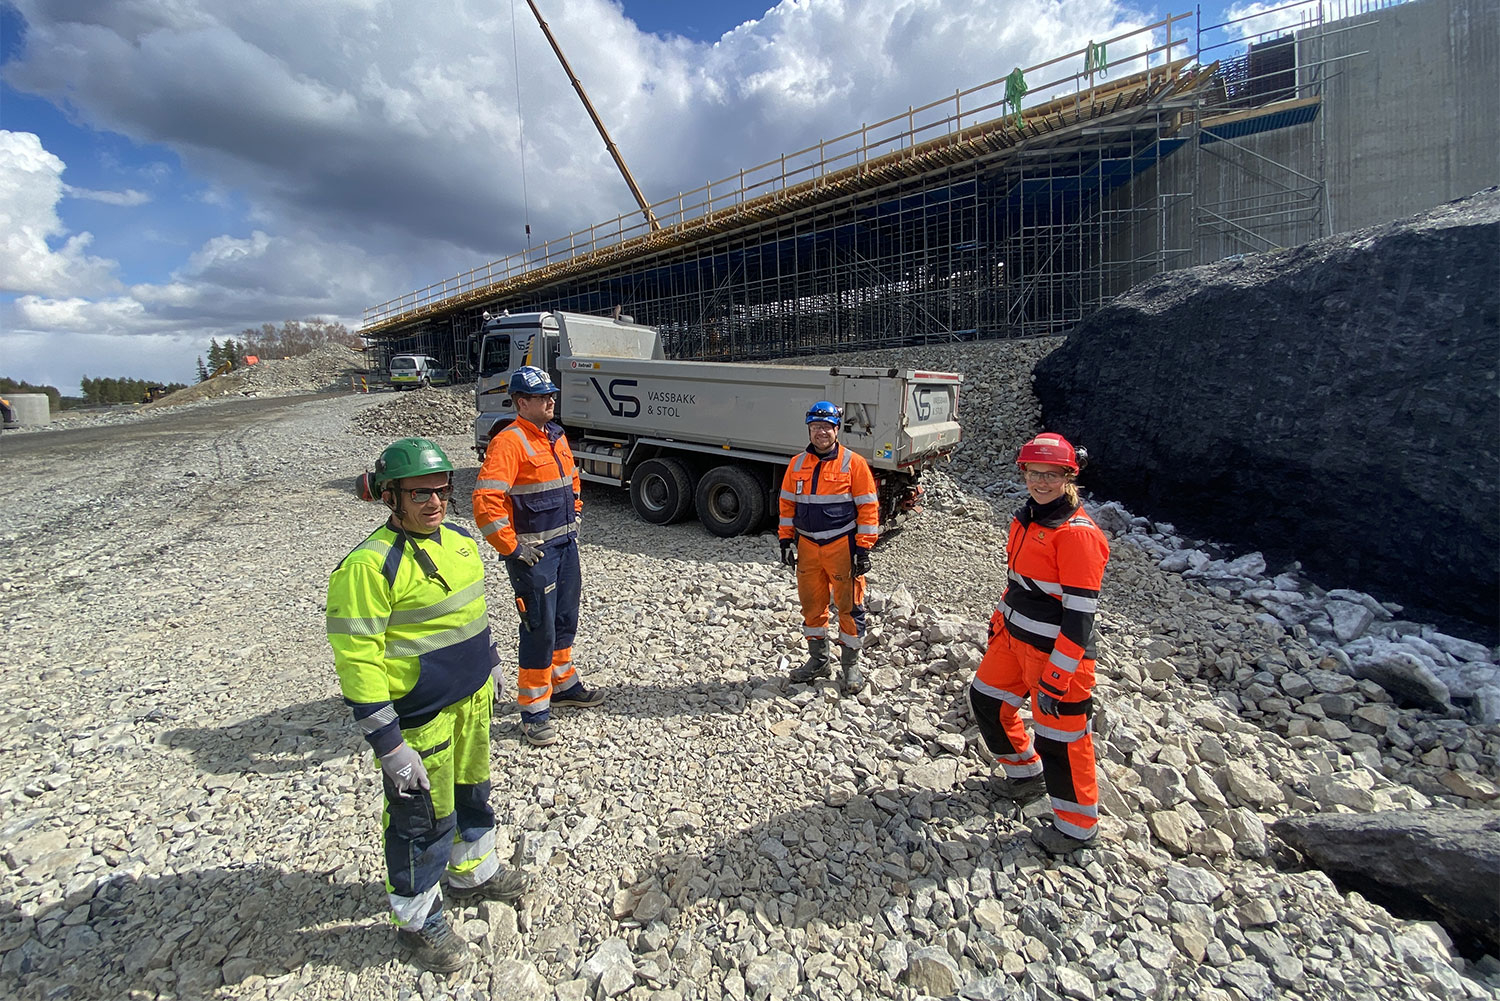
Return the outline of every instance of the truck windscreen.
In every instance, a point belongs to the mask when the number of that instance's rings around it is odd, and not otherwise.
[[[510,336],[506,334],[488,336],[484,342],[483,352],[479,367],[479,376],[491,376],[508,370],[510,366]]]

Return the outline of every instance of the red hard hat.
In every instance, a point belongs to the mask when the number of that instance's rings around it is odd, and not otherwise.
[[[1080,472],[1079,455],[1075,447],[1059,434],[1042,432],[1021,447],[1017,460],[1018,467],[1024,470],[1026,463],[1042,463],[1063,466],[1076,476]]]

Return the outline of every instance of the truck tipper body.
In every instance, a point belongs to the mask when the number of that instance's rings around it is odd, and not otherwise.
[[[561,390],[556,419],[565,428],[582,480],[629,488],[633,508],[646,521],[664,525],[694,515],[714,534],[726,536],[755,531],[776,518],[781,475],[791,457],[808,447],[805,413],[812,402],[829,399],[844,410],[839,441],[869,461],[877,481],[883,529],[918,505],[920,473],[946,460],[959,442],[957,373],[882,368],[723,363],[665,359],[655,329],[621,320],[562,312],[504,315],[487,323],[480,351],[475,447],[481,458],[493,435],[516,415],[507,389],[510,372],[526,363],[546,369]]]

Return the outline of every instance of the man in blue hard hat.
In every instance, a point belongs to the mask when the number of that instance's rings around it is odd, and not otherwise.
[[[588,689],[571,659],[582,589],[577,526],[582,506],[580,481],[566,437],[554,418],[558,390],[544,369],[525,365],[514,372],[508,385],[518,417],[490,440],[473,495],[474,518],[480,533],[504,558],[521,619],[518,648],[518,700],[523,738],[535,747],[549,746],[559,740],[550,711],[561,706],[594,707],[604,702],[603,692]]]
[[[805,416],[810,442],[808,448],[791,460],[781,483],[778,536],[782,563],[795,569],[810,659],[790,673],[791,682],[801,684],[829,676],[830,595],[839,612],[837,632],[844,693],[858,694],[865,684],[861,666],[861,651],[865,634],[864,579],[870,568],[872,549],[879,536],[878,490],[867,460],[837,441],[843,411],[826,399],[812,404]]]

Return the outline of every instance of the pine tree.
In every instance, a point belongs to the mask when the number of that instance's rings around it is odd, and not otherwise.
[[[218,343],[216,339],[211,339],[208,354],[208,364],[210,372],[216,372],[222,364],[224,360],[224,350]]]
[[[197,357],[197,382],[202,383],[208,379],[208,373],[202,355]]]

